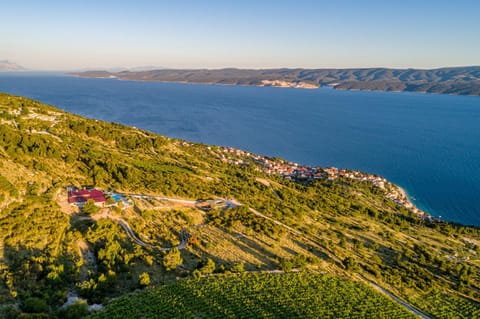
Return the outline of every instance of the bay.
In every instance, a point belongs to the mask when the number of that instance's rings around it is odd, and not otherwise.
[[[341,91],[325,88],[310,90],[298,89],[122,81],[111,79],[81,79],[53,73],[0,73],[0,91],[33,98],[83,116],[126,124],[169,136],[197,142],[236,147],[264,155],[277,156],[303,164],[349,168],[378,174],[403,187],[419,208],[447,220],[480,226],[480,206],[477,201],[480,196],[480,97],[385,92]]]

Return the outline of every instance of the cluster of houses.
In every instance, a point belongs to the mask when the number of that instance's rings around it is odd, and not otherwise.
[[[250,157],[254,156],[251,153],[230,147],[221,147],[221,149],[223,153],[217,154],[217,158],[222,162],[236,165],[248,165],[250,164],[241,157]],[[228,154],[237,156],[235,157],[237,158],[232,158]],[[211,147],[207,147],[211,151]]]
[[[239,165],[247,165],[249,164],[245,157],[253,161],[261,166],[260,170],[269,175],[275,174],[283,177],[288,180],[299,181],[311,181],[321,179],[327,179],[331,181],[341,177],[370,182],[386,192],[386,197],[398,204],[418,214],[424,218],[431,216],[418,209],[415,205],[411,203],[404,191],[398,187],[388,182],[386,179],[376,175],[368,174],[362,172],[343,169],[339,169],[335,167],[326,168],[306,166],[302,166],[297,163],[276,159],[275,160],[268,157],[254,154],[230,147],[221,147],[222,153],[216,155],[223,162]]]

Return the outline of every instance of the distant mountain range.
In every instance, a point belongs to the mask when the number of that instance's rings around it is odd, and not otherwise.
[[[329,86],[336,89],[388,91],[403,91],[465,95],[480,95],[480,66],[472,66],[470,67],[456,67],[425,70],[421,69],[360,68],[356,69],[240,69],[231,68],[210,70],[206,69],[193,69],[187,70],[165,69],[142,71],[124,71],[120,72],[94,71],[71,73],[71,75],[89,78],[115,78],[126,80],[197,83],[210,84],[243,85],[308,88],[317,88],[323,86]]]
[[[0,60],[0,71],[22,71],[26,70],[25,68],[17,64],[7,60]]]

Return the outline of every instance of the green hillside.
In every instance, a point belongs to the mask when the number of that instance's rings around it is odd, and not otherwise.
[[[387,182],[375,183],[354,176],[372,176],[357,172],[331,177],[330,170],[316,169],[316,179],[300,174],[295,178],[283,178],[275,168],[294,167],[291,163],[227,148],[192,143],[161,136],[135,128],[83,118],[25,98],[0,94],[0,318],[49,318],[79,318],[87,304],[81,302],[66,306],[78,297],[90,304],[107,304],[127,293],[152,286],[159,290],[147,290],[147,294],[163,293],[172,287],[196,286],[198,282],[184,279],[208,277],[204,282],[210,285],[224,277],[211,274],[281,270],[288,273],[294,269],[311,274],[326,273],[350,285],[354,282],[382,288],[433,317],[443,318],[470,318],[478,313],[480,294],[480,229],[430,220],[398,200],[399,189]],[[82,210],[67,203],[67,188],[92,187],[107,191],[108,204],[115,202],[115,195],[126,199],[115,206],[98,208],[89,202]],[[287,282],[291,277],[280,274],[274,279]],[[348,309],[348,302],[340,300],[338,308]],[[114,301],[105,311],[110,311],[118,303]]]

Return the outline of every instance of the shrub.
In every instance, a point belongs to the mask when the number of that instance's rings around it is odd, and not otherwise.
[[[20,307],[23,312],[30,313],[48,313],[49,309],[49,308],[45,300],[35,297],[29,297],[22,302]]]

